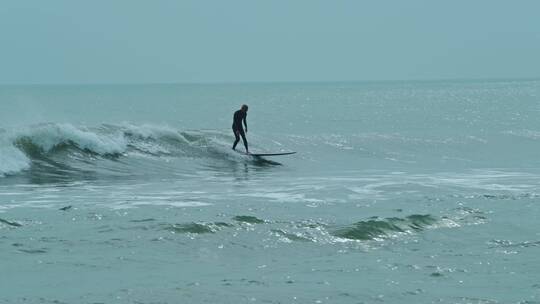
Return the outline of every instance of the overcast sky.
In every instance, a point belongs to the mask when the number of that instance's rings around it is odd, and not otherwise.
[[[170,0],[0,0],[0,83],[124,83],[191,82],[321,81],[390,80],[467,78],[540,78],[540,1],[536,0],[394,0],[349,0],[214,0]]]

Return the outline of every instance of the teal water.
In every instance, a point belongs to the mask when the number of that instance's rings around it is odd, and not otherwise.
[[[0,86],[0,303],[540,303],[540,225],[540,161],[537,154],[540,149],[540,80],[472,81],[273,84],[39,86]],[[248,137],[252,151],[298,151],[295,155],[270,158],[248,158],[232,151],[232,113],[243,103],[250,104]]]

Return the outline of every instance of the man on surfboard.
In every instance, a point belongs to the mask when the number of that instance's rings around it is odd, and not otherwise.
[[[248,131],[246,119],[248,110],[248,106],[244,104],[241,107],[241,109],[235,112],[233,118],[233,123],[232,127],[235,137],[235,141],[232,148],[234,151],[239,141],[241,136],[246,150],[246,154],[249,154],[248,143],[245,134]],[[245,133],[243,128],[242,123],[244,124],[245,128]]]

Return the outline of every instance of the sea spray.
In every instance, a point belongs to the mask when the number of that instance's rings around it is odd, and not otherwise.
[[[13,174],[29,168],[30,164],[30,159],[21,151],[15,147],[13,145],[5,132],[0,132],[0,176],[4,176],[9,174]]]

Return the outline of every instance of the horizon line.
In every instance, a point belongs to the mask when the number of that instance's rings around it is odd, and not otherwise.
[[[64,82],[53,82],[7,83],[0,83],[0,86],[86,86],[127,85],[229,85],[262,84],[325,84],[352,83],[388,83],[411,82],[458,82],[469,81],[474,82],[485,81],[489,82],[506,81],[536,81],[540,80],[540,76],[536,77],[509,77],[477,78],[445,78],[423,79],[390,79],[368,80],[293,80],[243,81],[210,81],[190,82],[186,81],[154,82]]]

